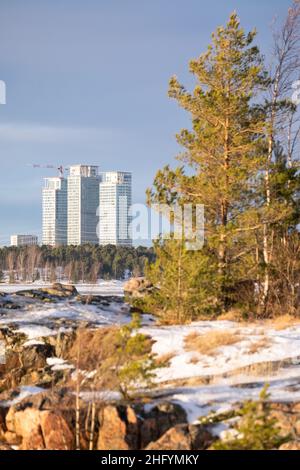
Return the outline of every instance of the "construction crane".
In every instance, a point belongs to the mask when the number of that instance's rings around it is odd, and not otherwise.
[[[54,169],[58,170],[59,174],[59,177],[63,178],[64,176],[64,172],[70,168],[65,167],[62,165],[58,166],[58,167],[54,165],[48,164],[44,165],[38,164],[30,164],[28,165],[34,168]]]

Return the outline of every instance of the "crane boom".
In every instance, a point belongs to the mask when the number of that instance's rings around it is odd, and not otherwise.
[[[34,168],[41,168],[50,169],[54,169],[58,170],[59,174],[59,175],[62,179],[64,176],[64,172],[70,168],[65,167],[62,165],[57,166],[50,164],[44,164],[46,165],[40,164],[30,164],[29,166],[33,167]]]

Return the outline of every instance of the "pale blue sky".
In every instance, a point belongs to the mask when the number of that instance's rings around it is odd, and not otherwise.
[[[0,0],[0,79],[5,81],[7,86],[7,105],[0,105],[0,244],[7,243],[10,233],[41,233],[41,189],[43,176],[56,174],[51,170],[36,170],[29,167],[28,163],[55,164],[90,163],[99,165],[102,170],[127,170],[133,172],[134,202],[143,202],[146,187],[150,185],[157,169],[168,163],[172,163],[178,150],[174,136],[181,127],[187,125],[187,117],[167,95],[169,77],[175,73],[185,85],[191,83],[187,66],[189,59],[200,55],[210,41],[210,34],[219,25],[225,23],[231,11],[236,9],[246,30],[258,27],[258,42],[267,55],[271,44],[270,26],[274,17],[285,15],[290,2],[286,0],[213,0]]]

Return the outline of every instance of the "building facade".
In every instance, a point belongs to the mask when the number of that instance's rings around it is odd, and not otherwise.
[[[129,213],[129,209],[132,203],[132,175],[128,172],[105,172],[100,174],[99,197],[99,222],[98,233],[100,246],[109,244],[123,246],[131,246],[133,241],[129,232],[130,218]]]
[[[18,235],[12,235],[11,238],[11,246],[21,247],[22,246],[34,246],[38,245],[38,237],[34,235],[20,235],[16,234]]]
[[[67,229],[68,225],[67,218],[68,215],[67,210],[67,181],[65,178],[57,177],[45,178],[45,185],[43,189],[43,245],[58,246],[67,244]]]
[[[86,243],[99,244],[97,233],[98,217],[97,213],[99,202],[99,178],[97,166],[81,165],[75,165],[70,167],[70,174],[68,177],[68,230],[67,244],[71,245],[81,245]]]

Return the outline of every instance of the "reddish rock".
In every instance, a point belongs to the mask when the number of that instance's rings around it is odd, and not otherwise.
[[[290,442],[283,444],[279,449],[279,450],[286,451],[299,451],[300,449],[300,442],[298,441],[290,441]]]
[[[155,442],[151,443],[147,446],[146,450],[205,450],[211,445],[214,440],[214,438],[210,432],[202,426],[183,425],[179,425],[170,429],[159,439]]]
[[[74,446],[74,437],[68,425],[63,416],[55,412],[45,411],[40,411],[40,424],[44,441],[45,449],[52,450],[71,450]]]
[[[113,406],[107,406],[99,412],[99,416],[100,428],[97,446],[97,450],[121,450],[138,449],[138,421],[135,412],[131,407]]]

